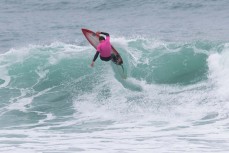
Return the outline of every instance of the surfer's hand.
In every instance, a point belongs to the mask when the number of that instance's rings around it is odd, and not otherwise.
[[[94,67],[94,61],[93,61],[90,66],[93,67]]]

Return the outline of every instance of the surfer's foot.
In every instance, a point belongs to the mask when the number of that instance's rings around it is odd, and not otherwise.
[[[117,65],[118,63],[119,65],[123,63],[120,57],[117,61]]]

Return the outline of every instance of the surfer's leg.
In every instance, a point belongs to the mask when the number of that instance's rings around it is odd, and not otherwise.
[[[118,53],[116,56],[117,60],[117,64],[120,65],[123,63],[123,62],[120,55]]]
[[[115,55],[115,54],[112,53],[111,56],[111,60],[115,63],[117,63],[117,59]]]
[[[123,62],[119,54],[114,55],[116,54],[111,54],[111,58],[114,63],[120,65],[123,63]]]

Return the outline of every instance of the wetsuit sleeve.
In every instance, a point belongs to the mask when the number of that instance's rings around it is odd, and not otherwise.
[[[98,50],[94,56],[93,61],[97,61],[96,60],[99,54]]]
[[[109,36],[109,33],[103,32],[99,32],[104,35]]]

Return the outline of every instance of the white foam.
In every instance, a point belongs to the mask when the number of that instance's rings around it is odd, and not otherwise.
[[[1,85],[0,83],[0,88],[2,88],[8,86],[9,82],[10,82],[11,78],[8,73],[7,68],[7,66],[5,65],[1,65],[0,68],[0,79],[2,79],[4,81]]]
[[[42,79],[46,77],[49,72],[48,68],[47,70],[43,70],[43,68],[39,66],[36,71],[35,69],[35,72],[39,75],[40,79]]]
[[[112,46],[113,44],[115,48],[116,47],[125,48],[125,50],[128,46],[128,42],[132,41],[130,40],[129,40],[124,37],[111,37],[110,42],[111,40]]]
[[[127,57],[128,55],[130,59],[129,62],[130,62],[135,66],[141,62],[139,61],[142,56],[142,51],[139,50],[130,46],[130,43],[133,42],[137,41],[139,39],[137,38],[132,38],[118,37],[114,37],[116,38],[112,38],[111,42],[117,50],[116,46],[117,47],[121,48],[128,54]],[[119,52],[121,55],[126,54],[120,51]]]
[[[10,49],[9,51],[3,54],[0,54],[0,63],[1,65],[5,64],[9,64],[11,65],[17,63],[23,62],[25,59],[34,54],[38,54],[41,55],[47,52],[50,57],[50,63],[56,63],[60,60],[64,58],[70,58],[74,55],[80,54],[86,50],[92,49],[92,47],[90,46],[82,46],[75,44],[68,44],[61,42],[53,42],[53,43],[46,45],[28,45],[27,47],[19,48],[15,49],[15,48]]]
[[[47,115],[46,113],[46,118],[41,120],[40,119],[38,124],[42,124],[50,120],[52,120],[56,118],[52,113],[48,113]]]
[[[8,73],[8,70],[10,66],[16,63],[18,63],[23,62],[23,61],[29,54],[30,47],[26,48],[16,49],[11,49],[7,52],[3,54],[0,54],[0,79],[1,79],[5,82],[0,85],[0,88],[8,86],[9,82],[10,84],[11,78]]]
[[[26,112],[28,108],[29,109],[31,104],[32,104],[34,98],[39,97],[41,95],[42,95],[47,92],[53,88],[54,88],[53,86],[52,88],[48,88],[44,90],[32,95],[33,96],[27,97],[26,95],[34,91],[31,91],[31,89],[20,89],[21,93],[21,95],[10,100],[11,103],[7,106],[6,105],[6,110],[18,110],[24,112]]]
[[[28,107],[29,103],[30,105],[33,100],[33,98],[29,97],[25,98],[22,98],[18,100],[16,101],[18,102],[11,103],[8,107],[9,110],[19,110],[23,112],[25,112]]]
[[[229,85],[229,59],[228,61],[229,55],[229,47],[226,46],[228,46],[227,43],[224,47],[224,50],[220,53],[214,53],[210,54],[207,61],[208,61],[209,71],[209,78],[214,82],[217,87],[217,94],[221,96],[221,98],[225,98],[225,99],[229,100],[229,89],[228,91]]]

